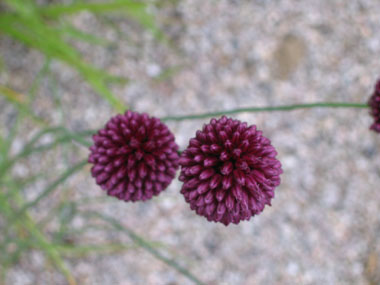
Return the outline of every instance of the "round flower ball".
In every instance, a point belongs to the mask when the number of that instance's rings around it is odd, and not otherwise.
[[[263,211],[265,205],[270,205],[271,200],[274,196],[274,190],[280,184],[281,164],[276,158],[277,153],[269,139],[263,136],[261,131],[257,130],[255,125],[249,126],[245,123],[224,116],[219,119],[211,119],[209,124],[204,125],[203,129],[196,132],[196,136],[190,140],[188,147],[182,154],[179,161],[181,167],[180,180],[184,182],[181,191],[191,208],[198,214],[205,217],[210,221],[222,223],[226,226],[231,223],[237,224],[243,220],[248,220],[253,216]]]
[[[93,137],[94,144],[90,148],[91,152],[89,156],[88,162],[93,164],[91,171],[92,176],[96,179],[96,183],[109,195],[125,201],[131,201],[146,200],[166,189],[175,176],[178,165],[178,148],[174,136],[170,131],[166,125],[161,122],[158,118],[150,117],[146,113],[141,114],[136,112],[128,111],[123,115],[119,114],[111,118],[106,124],[104,128],[100,130]]]
[[[370,109],[370,113],[374,119],[374,121],[370,128],[372,130],[376,132],[380,133],[380,79],[379,79],[376,84],[374,90],[374,91],[368,102]]]

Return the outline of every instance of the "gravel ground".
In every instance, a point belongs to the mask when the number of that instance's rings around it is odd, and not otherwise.
[[[160,196],[145,203],[124,203],[114,200],[96,206],[96,210],[113,216],[148,239],[162,242],[169,250],[170,254],[207,284],[380,284],[380,196],[377,192],[380,184],[380,136],[368,130],[371,120],[366,110],[319,109],[280,113],[241,114],[234,117],[257,125],[277,148],[284,172],[271,207],[248,222],[227,226],[208,222],[191,211],[179,192],[180,184],[176,179]],[[177,7],[171,6],[157,12],[160,20],[175,47],[159,44],[148,34],[135,33],[138,28],[123,20],[119,22],[122,33],[130,35],[127,39],[106,28],[92,15],[84,13],[72,19],[75,25],[89,31],[95,31],[112,40],[118,39],[118,46],[112,49],[94,48],[84,44],[78,45],[86,58],[110,71],[130,78],[131,82],[123,87],[115,87],[114,92],[133,109],[158,116],[195,113],[241,107],[320,101],[366,102],[380,71],[380,37],[380,2],[372,0],[350,1],[337,0],[299,1],[290,0],[220,1],[184,0]],[[137,249],[121,253],[69,260],[79,284],[191,284],[187,279],[145,252]],[[75,130],[100,128],[113,113],[110,107],[92,93],[71,70],[55,62],[52,69],[57,78],[57,94],[62,99],[63,112],[53,112],[54,102],[51,89],[46,83],[35,101],[35,110],[54,123],[64,120],[68,128]],[[0,77],[1,81],[20,91],[25,91],[42,62],[42,56],[2,39],[0,49],[10,75]],[[64,279],[44,267],[44,259],[36,251],[24,258],[20,265],[12,269],[8,277],[9,284],[65,284]],[[68,184],[75,198],[100,196],[101,192],[89,175],[89,167]],[[186,147],[188,140],[208,119],[169,123],[181,148]],[[82,237],[92,241],[119,239],[129,241],[124,237],[112,232]],[[65,166],[56,160],[61,154],[49,155],[43,163],[55,165],[57,169]],[[160,75],[173,68],[174,73],[163,80]],[[76,156],[85,158],[89,152],[84,148]],[[21,169],[27,172],[31,165],[19,165]],[[7,114],[7,107],[2,105],[3,112]],[[86,222],[77,218],[78,225]]]

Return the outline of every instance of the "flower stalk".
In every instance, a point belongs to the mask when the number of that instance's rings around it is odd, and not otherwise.
[[[369,107],[368,104],[362,103],[338,102],[317,102],[313,103],[307,103],[284,105],[275,106],[253,107],[249,107],[232,109],[228,110],[195,114],[179,116],[168,116],[160,118],[163,121],[181,121],[191,119],[201,119],[220,116],[224,115],[228,115],[241,113],[260,112],[288,111],[303,109],[322,108],[351,108],[366,109]]]

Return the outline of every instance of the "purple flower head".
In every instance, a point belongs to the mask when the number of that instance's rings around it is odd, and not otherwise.
[[[256,130],[256,125],[249,126],[245,123],[224,116],[219,119],[212,119],[209,124],[204,125],[203,129],[196,132],[196,137],[191,139],[188,147],[180,157],[181,173],[179,179],[184,182],[181,192],[192,209],[198,214],[206,217],[209,221],[220,222],[227,226],[231,222],[237,224],[242,220],[248,220],[253,216],[263,211],[266,204],[270,205],[270,201],[274,196],[274,188],[280,184],[281,163],[274,157],[278,154],[267,138],[263,136],[261,131]]]
[[[374,92],[370,98],[368,103],[370,107],[370,113],[374,119],[374,121],[370,128],[372,130],[376,132],[380,133],[380,78],[376,83]]]
[[[90,153],[88,161],[94,165],[91,170],[92,176],[96,179],[96,183],[111,196],[114,196],[122,200],[129,201],[147,200],[158,194],[168,186],[175,176],[178,165],[178,161],[179,157],[177,152],[178,148],[173,135],[169,130],[158,118],[150,117],[146,114],[140,114],[132,111],[128,111],[123,115],[120,114],[111,118],[107,123],[104,128],[98,131],[93,137],[94,145],[90,147]]]

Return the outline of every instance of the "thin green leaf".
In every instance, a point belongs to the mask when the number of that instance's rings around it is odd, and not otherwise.
[[[198,114],[185,115],[175,116],[168,116],[160,118],[163,121],[179,121],[195,119],[203,119],[211,117],[216,117],[224,115],[228,115],[242,113],[264,112],[283,111],[288,111],[301,109],[320,108],[369,108],[368,104],[358,103],[334,102],[317,102],[315,103],[311,103],[297,104],[276,106],[258,107],[252,107],[240,108],[228,110],[223,111],[209,112]]]
[[[24,204],[18,212],[14,213],[14,215],[9,219],[7,224],[8,228],[6,230],[5,235],[8,235],[9,228],[13,225],[12,224],[22,217],[27,211],[30,208],[36,206],[39,202],[50,194],[57,189],[58,186],[64,182],[71,176],[77,172],[87,164],[87,160],[84,160],[70,168],[66,171],[57,179],[52,183],[45,188],[35,199],[29,202]]]
[[[120,231],[125,232],[136,244],[144,249],[158,259],[162,261],[179,272],[180,273],[196,284],[200,285],[205,284],[202,282],[185,268],[181,266],[175,261],[172,259],[168,258],[163,255],[156,249],[147,241],[137,234],[132,230],[126,227],[121,224],[115,219],[109,216],[96,212],[88,211],[83,213],[86,216],[95,217],[100,219],[112,225],[116,229]]]
[[[9,258],[7,256],[6,266],[9,266],[9,262],[15,262],[22,252],[32,245],[42,250],[47,256],[62,273],[66,278],[69,284],[72,285],[76,284],[76,283],[72,275],[64,263],[59,253],[40,230],[28,213],[26,207],[24,211],[16,213],[11,208],[9,204],[3,206],[1,195],[0,196],[1,207],[7,209],[9,218],[7,225],[7,231],[5,234],[6,239],[1,246],[2,250],[10,242],[16,243],[17,249]],[[27,231],[32,237],[29,237],[23,233],[22,238],[18,236],[12,240],[9,231],[12,227],[14,223],[21,232]],[[25,203],[19,192],[13,191],[11,195],[6,199],[14,200],[19,206]],[[16,185],[15,183],[11,183],[11,185]]]
[[[121,9],[135,10],[146,9],[146,4],[142,2],[138,2],[129,0],[121,0],[119,1],[108,2],[102,3],[73,3],[68,5],[64,4],[57,4],[39,8],[38,11],[43,16],[51,18],[56,18],[60,17],[64,15],[74,14],[83,11],[87,11],[95,13],[99,13],[120,12]]]
[[[56,249],[63,255],[69,257],[82,258],[92,254],[105,254],[120,253],[127,250],[135,248],[135,245],[126,245],[114,243],[110,244],[90,245],[55,245]]]
[[[75,69],[81,74],[83,78],[87,80],[94,90],[96,91],[114,107],[117,111],[121,112],[125,111],[126,107],[122,101],[115,97],[106,85],[109,80],[115,78],[114,76],[110,75],[103,71],[96,68],[82,60],[80,54],[71,46],[65,42],[62,31],[54,27],[43,22],[35,15],[28,17],[20,17],[16,15],[2,13],[4,14],[0,14],[0,30],[11,37],[12,37],[31,47],[39,50],[49,57],[61,60]]]
[[[65,265],[59,252],[46,238],[35,225],[35,224],[30,221],[30,219],[22,219],[22,222],[27,230],[31,233],[36,240],[37,241],[36,245],[46,253],[46,254],[63,274],[66,278],[69,284],[72,285],[77,284],[71,273]]]
[[[102,3],[75,3],[68,5],[51,5],[39,9],[39,13],[47,17],[53,18],[57,18],[63,15],[74,14],[83,11],[87,11],[95,13],[124,12],[130,17],[136,21],[142,26],[147,29],[150,30],[155,37],[162,40],[165,38],[163,33],[161,31],[156,25],[156,22],[154,16],[148,12],[148,6],[146,3],[129,0],[121,0],[117,1]]]
[[[46,151],[54,148],[63,144],[63,143],[76,142],[81,145],[87,147],[92,146],[91,142],[90,142],[83,138],[84,137],[92,135],[95,132],[90,130],[76,133],[72,133],[63,127],[51,127],[53,128],[48,128],[41,131],[34,136],[29,143],[26,144],[22,151],[13,157],[6,160],[0,164],[0,178],[4,175],[6,171],[14,165],[17,161],[30,155]],[[57,139],[50,143],[45,144],[40,146],[34,147],[38,140],[48,133],[58,133],[62,134]]]
[[[28,107],[28,97],[23,94],[16,92],[13,90],[5,86],[0,85],[0,95],[2,96],[9,102],[13,105],[22,113],[29,117],[34,121],[40,124],[44,124],[46,122],[45,121],[33,113]]]
[[[65,226],[71,222],[75,216],[77,212],[77,208],[75,203],[69,201],[64,203],[63,204],[60,208],[60,210],[58,214],[60,225],[64,227]]]
[[[17,214],[17,216],[18,216],[24,213],[30,208],[35,206],[43,199],[53,192],[58,186],[64,182],[71,176],[77,172],[81,169],[87,164],[87,160],[83,160],[70,168],[64,172],[61,176],[48,186],[32,201],[25,204]]]
[[[71,37],[94,45],[98,45],[107,47],[112,45],[112,42],[111,42],[107,40],[88,33],[82,31],[76,28],[69,24],[65,24],[64,26],[60,28],[61,31],[67,35]]]

